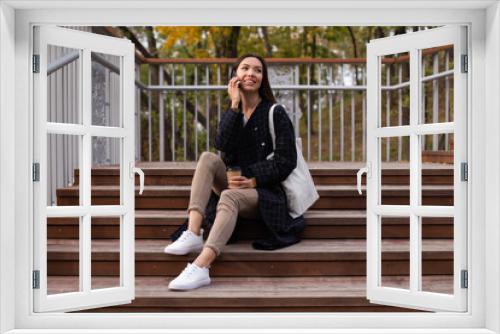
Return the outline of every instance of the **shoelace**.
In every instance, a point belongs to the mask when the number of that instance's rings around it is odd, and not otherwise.
[[[188,238],[189,234],[189,233],[187,230],[182,233],[184,234],[182,234],[180,239],[182,240],[180,241],[183,241]]]
[[[185,274],[184,272],[183,274],[189,276],[194,272],[196,268],[194,268],[194,265],[190,265],[184,269]]]
[[[191,264],[189,265],[184,269],[183,274],[184,275],[190,276],[193,272],[197,270],[197,269],[194,264]],[[210,266],[206,267],[209,268],[210,268]]]

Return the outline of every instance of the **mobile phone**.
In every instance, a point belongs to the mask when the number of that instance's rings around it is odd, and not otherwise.
[[[239,88],[241,84],[241,80],[240,79],[237,83],[237,85]],[[235,75],[235,77],[236,77],[236,76]],[[239,78],[238,77],[238,79],[239,79]]]
[[[232,74],[232,78],[237,77],[236,73],[237,72],[233,70],[231,74]],[[240,80],[237,85],[239,87],[240,87],[241,81],[242,80]]]

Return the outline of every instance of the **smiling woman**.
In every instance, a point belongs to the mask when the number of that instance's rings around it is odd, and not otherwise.
[[[166,253],[184,255],[192,251],[203,249],[193,263],[189,263],[182,273],[169,284],[169,289],[180,290],[189,290],[210,284],[209,267],[229,240],[235,228],[238,216],[253,219],[257,230],[259,220],[263,222],[268,234],[266,238],[255,241],[252,246],[257,249],[273,250],[297,243],[305,224],[303,216],[293,219],[288,212],[286,204],[286,196],[280,184],[297,166],[297,156],[293,127],[282,107],[276,108],[276,146],[273,152],[273,144],[269,139],[268,113],[275,100],[269,84],[267,65],[263,58],[254,54],[245,54],[238,58],[233,67],[231,78],[228,84],[228,94],[232,105],[221,117],[214,146],[222,152],[222,158],[212,152],[204,152],[197,164],[192,183],[190,200],[188,229],[177,239],[165,248]],[[217,213],[205,245],[200,231],[212,186],[220,199],[217,205]],[[226,177],[226,166],[238,166],[242,175]],[[273,161],[265,158],[271,153],[275,153]]]
[[[167,2],[127,2],[133,9],[120,8],[115,1],[104,2],[82,1],[65,5],[43,1],[10,1],[1,3],[0,38],[0,78],[1,127],[0,148],[2,156],[0,164],[2,186],[0,199],[1,231],[0,265],[2,274],[0,280],[0,323],[2,332],[15,329],[16,333],[40,332],[40,329],[70,332],[75,331],[109,333],[113,331],[146,332],[143,327],[170,330],[190,327],[193,332],[205,332],[227,328],[226,331],[237,332],[244,326],[247,332],[259,332],[259,328],[272,328],[266,332],[277,332],[281,329],[296,333],[362,331],[368,333],[379,333],[388,331],[420,333],[440,332],[498,333],[500,326],[498,315],[500,302],[498,269],[499,239],[498,221],[500,217],[500,209],[497,202],[500,197],[498,148],[500,144],[497,109],[500,104],[500,80],[499,69],[500,11],[497,4],[492,2],[460,2],[439,1],[431,3],[418,1],[390,2],[370,3],[370,9],[363,9],[364,2],[292,3],[300,8],[284,8],[280,0],[263,3],[232,3],[212,2],[210,6],[224,6],[224,10],[213,8],[192,8],[194,3],[186,2],[186,9]],[[308,226],[309,245],[316,245],[316,251],[298,247],[291,251],[284,250],[304,245],[304,240],[296,245],[262,255],[242,246],[232,245],[234,252],[220,255],[225,265],[213,270],[220,283],[229,282],[224,291],[213,289],[215,284],[196,293],[187,292],[183,299],[171,292],[167,293],[165,275],[175,275],[182,269],[179,264],[191,258],[187,257],[179,261],[177,257],[161,254],[164,240],[172,230],[172,226],[180,223],[187,216],[179,212],[187,203],[186,179],[194,172],[194,165],[188,172],[170,169],[171,175],[153,165],[147,170],[145,195],[149,196],[148,202],[139,197],[135,200],[136,210],[135,231],[136,277],[135,302],[143,302],[142,306],[156,313],[120,314],[116,313],[86,314],[33,312],[33,297],[37,289],[34,258],[41,255],[33,249],[33,231],[40,216],[33,216],[33,188],[37,183],[31,174],[33,159],[33,143],[40,144],[33,136],[31,125],[38,125],[31,117],[37,114],[32,108],[33,79],[37,74],[31,69],[33,25],[76,24],[92,26],[112,24],[123,26],[167,22],[173,25],[202,25],[217,23],[228,25],[236,23],[244,25],[269,24],[269,16],[276,25],[301,24],[305,25],[324,24],[350,25],[355,24],[379,25],[398,24],[461,24],[468,22],[469,33],[468,66],[459,66],[460,55],[454,55],[454,69],[468,69],[467,103],[469,108],[465,116],[468,136],[467,144],[458,148],[455,144],[455,153],[467,147],[470,167],[467,184],[467,204],[461,207],[467,209],[467,260],[469,280],[462,279],[467,283],[467,312],[431,313],[357,313],[360,303],[366,303],[365,256],[363,242],[366,217],[344,209],[349,205],[357,206],[364,201],[353,196],[342,197],[327,187],[323,188],[316,212],[312,212]],[[94,271],[98,276],[116,276],[118,272],[115,263],[130,259],[114,248],[107,248],[105,237],[115,236],[121,224],[117,217],[125,214],[115,208],[98,208],[99,214],[105,211],[114,219],[86,220],[92,224],[71,227],[70,233],[62,237],[48,255],[49,267],[62,280],[81,268],[88,272]],[[399,181],[409,176],[397,170],[386,168],[389,174],[381,175],[393,191],[387,192],[395,203],[383,201],[392,208],[375,208],[382,218],[384,239],[403,236],[419,250],[419,240],[412,240],[412,233],[419,232],[414,222],[422,222],[422,232],[431,236],[438,231],[445,231],[449,237],[453,206],[445,208],[430,208],[413,207],[407,212],[398,201],[402,200],[406,190]],[[391,276],[394,270],[413,268],[409,275],[418,274],[421,259],[424,274],[429,272],[433,279],[439,279],[438,270],[451,270],[448,243],[445,248],[425,248],[437,240],[429,237],[422,243],[423,253],[421,258],[414,258],[408,267],[407,244],[400,242],[383,244],[382,261],[393,261],[383,267],[384,276]],[[406,134],[400,128],[376,130],[381,141],[390,142],[389,157],[397,156],[398,151],[391,151],[398,143],[391,138],[426,136],[444,137],[452,132],[457,143],[456,128],[448,124],[419,124]],[[113,183],[130,172],[126,163],[123,170],[100,169],[101,176],[88,169],[86,180],[94,179],[107,184],[94,185],[95,193],[84,192],[88,202],[93,194],[104,202],[98,205],[108,206],[106,201],[116,199],[119,185]],[[415,164],[409,171],[417,171],[416,189],[422,188],[423,192],[410,194],[410,201],[422,198],[445,202],[451,191],[436,188],[432,183],[437,180],[435,168],[420,173]],[[93,252],[93,246],[63,242],[68,235],[77,240],[81,228],[97,227],[100,247]],[[322,237],[341,239],[346,227],[355,229],[359,242],[343,243],[351,251],[348,255],[340,253],[338,247],[327,248]],[[346,180],[345,169],[338,172],[333,181],[323,169],[316,169],[315,175],[341,190],[346,187],[334,181]],[[218,292],[219,311],[228,311],[233,313],[196,314],[195,311],[207,312],[207,308],[215,305],[214,301],[205,298],[209,291]],[[165,177],[181,186],[157,187],[147,184],[153,177],[157,180]],[[349,301],[351,307],[347,313],[332,313],[332,309],[339,300]],[[288,307],[287,311],[295,311],[299,301],[307,304],[303,314],[276,313],[278,307]],[[350,292],[341,283],[347,281],[356,285],[357,303],[345,296]],[[216,109],[198,114],[197,130],[202,121],[215,119]],[[171,314],[164,314],[156,307],[159,298],[163,298]],[[357,268],[357,276],[345,278],[345,264]],[[67,207],[65,213],[84,215],[87,208]],[[166,218],[159,209],[171,205],[175,215]],[[88,99],[91,80],[83,82],[82,91]],[[298,286],[293,279],[307,272],[309,277]],[[80,130],[72,124],[63,129],[63,135]],[[417,149],[413,156],[422,156],[414,137],[409,146]],[[393,288],[399,280],[391,281],[384,278],[385,288]],[[397,87],[379,87],[385,90],[392,90],[391,98],[397,96]],[[81,194],[73,189],[60,191],[60,195]],[[330,302],[322,314],[318,313],[318,304]],[[140,97],[143,104],[147,95],[144,91],[131,95]],[[257,106],[246,124],[250,125],[259,110]],[[333,85],[332,93],[340,95],[343,88]],[[460,170],[454,170],[453,183],[461,177]],[[336,213],[350,216],[327,216],[328,208]],[[112,127],[109,131],[100,135],[116,135],[118,131]],[[281,281],[285,290],[276,290],[275,281]],[[93,257],[80,257],[80,253],[88,250]],[[146,207],[149,200],[155,201],[157,208]],[[261,272],[261,277],[251,276],[251,270]],[[57,226],[49,226],[52,234],[59,231]],[[140,104],[139,110],[148,111],[148,105]],[[178,117],[173,129],[181,129]],[[262,307],[271,312],[257,314],[251,312],[262,311]],[[107,235],[106,226],[113,228],[113,233]],[[407,295],[400,293],[400,300],[407,301]],[[243,304],[250,313],[240,313]],[[117,306],[113,311],[131,311]],[[421,87],[422,83],[416,80],[412,86]],[[137,119],[147,125],[147,112],[143,120]],[[238,266],[243,259],[249,266]],[[81,157],[89,163],[91,155]],[[82,62],[90,63],[91,59],[81,58]],[[292,261],[298,265],[294,268],[288,265]],[[121,71],[128,81],[130,74]],[[448,174],[442,181],[451,182]],[[410,103],[417,103],[418,99],[412,97]],[[160,116],[150,112],[153,120]],[[154,83],[142,89],[155,88]],[[409,108],[415,112],[418,103]],[[367,122],[367,127],[380,125]],[[93,299],[94,295],[90,292],[86,298]],[[299,98],[307,101],[307,93]],[[84,280],[82,286],[87,286],[89,280]],[[394,53],[405,52],[401,50],[390,50]],[[81,144],[90,146],[92,140]],[[340,125],[340,117],[333,124]],[[323,101],[322,107],[328,106],[328,102]],[[340,128],[333,127],[335,135]],[[422,285],[427,289],[429,280]],[[409,283],[414,287],[418,280]],[[81,266],[75,266],[77,258]],[[341,299],[332,298],[333,293]],[[152,108],[157,103],[152,99]],[[431,289],[440,292],[449,290]],[[247,270],[244,277],[241,270]],[[247,6],[243,11],[239,6]],[[253,84],[243,85],[250,88]],[[313,131],[313,137],[319,134]],[[290,277],[283,277],[283,272]]]

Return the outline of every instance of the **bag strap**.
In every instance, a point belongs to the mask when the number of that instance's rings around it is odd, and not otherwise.
[[[276,138],[274,127],[274,118],[273,120],[274,109],[277,104],[276,102],[275,104],[273,104],[269,111],[269,127],[272,140],[273,150],[274,153],[276,146]]]

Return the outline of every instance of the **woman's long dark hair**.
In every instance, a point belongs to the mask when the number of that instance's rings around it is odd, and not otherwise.
[[[276,100],[270,86],[267,68],[267,64],[264,59],[260,56],[252,53],[246,53],[238,58],[232,67],[231,74],[231,78],[236,75],[236,72],[240,64],[245,58],[252,57],[259,59],[262,64],[263,69],[262,70],[263,75],[261,85],[258,92],[261,98],[268,101],[272,103],[276,103]],[[241,106],[241,100],[240,103]]]

